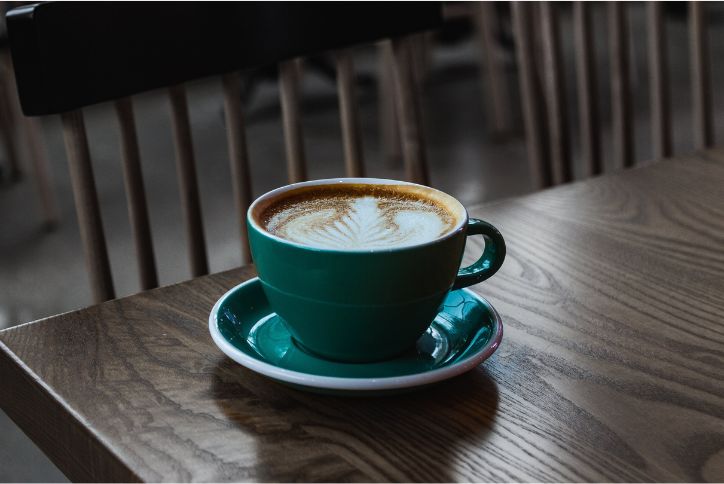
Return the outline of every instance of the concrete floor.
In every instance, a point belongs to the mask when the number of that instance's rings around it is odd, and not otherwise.
[[[85,272],[59,123],[53,118],[44,120],[46,141],[62,224],[53,232],[43,232],[36,194],[30,180],[0,186],[0,329],[88,305],[92,301]],[[478,70],[478,47],[470,41],[449,48],[436,48],[425,93],[425,118],[433,185],[459,198],[466,205],[522,194],[531,190],[523,140],[520,134],[493,142],[488,133]],[[240,255],[229,179],[220,80],[194,82],[188,89],[210,267],[213,273],[240,265]],[[134,100],[160,281],[164,285],[189,278],[176,180],[168,106],[165,97],[156,92],[139,96]],[[118,297],[138,292],[134,255],[124,195],[115,122],[106,105],[84,110],[117,293]],[[304,80],[304,133],[311,178],[343,176],[342,148],[334,84],[311,72]],[[261,86],[246,109],[254,196],[286,183],[283,140],[275,83],[269,82]],[[65,481],[63,474],[0,411],[0,481]],[[692,150],[686,21],[672,17],[667,24],[674,122],[674,143],[677,153]],[[631,7],[636,147],[637,160],[648,160],[651,155],[643,8],[640,4]],[[376,94],[374,88],[360,91],[361,115],[368,175],[389,178],[402,178],[402,165],[382,159],[378,132]],[[599,87],[606,163],[610,165],[610,145],[605,22],[595,22],[599,55]],[[710,16],[714,87],[724,81],[724,65],[716,65],[724,49],[720,4]],[[573,64],[571,52],[570,24],[563,22],[574,147],[574,158],[578,167]],[[516,80],[510,55],[501,49],[510,66],[511,109],[520,127]],[[359,71],[375,74],[372,52],[362,49],[356,55]],[[724,100],[714,89],[715,118],[719,126],[724,126]],[[606,15],[602,5],[596,19]]]

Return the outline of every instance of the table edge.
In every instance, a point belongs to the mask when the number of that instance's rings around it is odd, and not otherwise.
[[[40,379],[4,342],[0,341],[0,379],[5,387],[11,389],[14,397],[10,397],[10,391],[0,392],[0,406],[13,421],[71,481],[89,482],[101,480],[123,482],[142,482],[141,477],[124,464],[121,458],[88,426],[83,424],[83,419],[51,388]],[[79,456],[67,455],[67,450],[86,448],[92,455]],[[41,424],[38,415],[46,416],[48,422],[55,422],[54,426]],[[31,401],[35,404],[31,409],[21,402]],[[102,467],[82,465],[90,463],[102,463]],[[103,472],[95,476],[93,469]]]

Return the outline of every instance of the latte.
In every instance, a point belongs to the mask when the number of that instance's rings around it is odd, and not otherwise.
[[[421,187],[410,185],[332,184],[310,186],[284,193],[264,206],[257,213],[256,219],[267,232],[290,241],[318,248],[353,250],[391,248],[415,245],[434,240],[454,229],[460,221],[460,215],[455,216],[455,209],[447,206],[444,199],[432,190],[427,191]]]

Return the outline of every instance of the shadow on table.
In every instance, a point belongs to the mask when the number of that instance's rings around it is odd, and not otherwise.
[[[340,397],[312,394],[286,387],[247,370],[227,358],[217,362],[212,393],[216,403],[227,419],[246,435],[251,435],[256,445],[255,457],[246,456],[245,476],[228,476],[256,480],[293,481],[445,481],[475,479],[468,462],[476,456],[461,457],[462,448],[479,447],[489,433],[494,423],[499,401],[497,385],[483,366],[445,383],[406,394],[377,397]]]

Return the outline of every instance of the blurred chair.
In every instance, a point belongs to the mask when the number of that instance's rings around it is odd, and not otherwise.
[[[395,166],[402,156],[402,149],[400,136],[399,115],[395,96],[394,55],[393,46],[391,40],[384,40],[378,43],[378,57],[379,61],[378,76],[378,105],[380,141],[383,157],[390,165]],[[423,91],[430,64],[430,59],[432,47],[432,31],[427,31],[411,35],[409,40],[410,50],[410,61],[412,65],[412,72],[415,77],[415,84]]]
[[[502,23],[503,19],[499,13],[499,7],[505,2],[496,2],[485,1],[481,2],[444,2],[443,15],[446,22],[451,22],[469,21],[474,27],[474,37],[478,47],[483,106],[487,116],[490,133],[494,139],[500,139],[507,136],[516,131],[512,121],[511,110],[511,99],[506,76],[504,63],[499,54]]]
[[[349,176],[360,176],[364,172],[354,93],[351,46],[391,39],[395,97],[407,176],[412,181],[428,183],[417,83],[413,68],[410,34],[435,28],[440,22],[440,4],[370,3],[328,4],[263,3],[187,3],[111,4],[49,2],[17,8],[6,15],[21,106],[27,116],[61,114],[78,219],[94,297],[97,302],[114,298],[114,290],[82,112],[83,107],[112,100],[120,127],[124,178],[142,288],[149,289],[158,285],[142,176],[131,95],[166,87],[171,106],[177,165],[192,276],[207,274],[208,269],[184,81],[222,74],[228,143],[243,262],[250,261],[244,222],[251,195],[243,116],[241,111],[239,70],[279,62],[281,100],[289,182],[305,180],[306,167],[298,104],[299,58],[325,51],[335,50],[346,171]]]
[[[572,180],[570,123],[567,117],[567,98],[571,91],[567,90],[564,81],[564,62],[560,44],[559,17],[562,4],[554,2],[511,2],[523,114],[530,171],[535,187],[542,188]],[[617,168],[632,167],[635,163],[629,51],[630,47],[627,13],[629,5],[623,2],[607,2],[612,126],[614,163]],[[601,136],[596,79],[591,10],[599,6],[586,2],[573,2],[573,21],[581,149],[585,164],[585,176],[593,176],[602,173]],[[655,159],[672,156],[669,78],[668,80],[665,26],[660,2],[645,3],[648,52],[652,139]],[[688,2],[690,44],[694,147],[701,150],[714,144],[709,66],[710,62],[704,15],[705,3]]]

